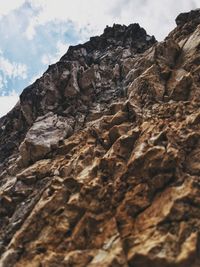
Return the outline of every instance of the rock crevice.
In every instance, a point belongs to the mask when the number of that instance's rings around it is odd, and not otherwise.
[[[181,14],[176,19],[177,26],[166,38],[163,42],[158,42],[136,23],[126,26],[116,24],[105,29],[103,34],[92,38],[84,44],[70,47],[67,53],[55,64],[50,66],[40,79],[25,89],[20,97],[20,102],[7,115],[0,119],[0,267],[48,266],[71,267],[119,266],[150,267],[200,267],[199,247],[200,219],[200,184],[199,180],[200,168],[200,101],[200,70],[199,65],[200,29],[200,10],[195,10],[190,12]]]

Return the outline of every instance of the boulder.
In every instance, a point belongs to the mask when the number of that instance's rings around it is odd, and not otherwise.
[[[67,120],[64,117],[58,116],[52,113],[49,113],[42,117],[39,117],[27,133],[25,138],[19,148],[20,156],[20,161],[22,165],[26,166],[30,163],[34,163],[36,161],[45,157],[50,152],[58,146],[60,141],[67,137],[71,135],[73,131]]]

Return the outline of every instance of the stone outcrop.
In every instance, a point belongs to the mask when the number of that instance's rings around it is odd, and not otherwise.
[[[38,160],[43,158],[52,150],[57,148],[60,142],[72,134],[72,128],[70,124],[68,124],[67,120],[63,117],[58,116],[52,113],[47,113],[44,117],[39,117],[33,125],[28,131],[24,140],[19,148],[19,152],[20,158],[19,156],[18,165],[21,160],[21,166],[26,166]]]
[[[200,225],[199,221],[200,215],[200,125],[200,69],[199,65],[200,33],[200,9],[187,13],[180,14],[176,19],[177,27],[168,35],[164,41],[159,43],[137,24],[128,26],[114,25],[106,28],[101,36],[92,38],[87,43],[70,48],[59,62],[49,67],[42,77],[23,91],[20,97],[20,101],[13,110],[0,120],[0,263],[1,267],[77,266],[82,267],[108,266],[159,267],[200,267]]]

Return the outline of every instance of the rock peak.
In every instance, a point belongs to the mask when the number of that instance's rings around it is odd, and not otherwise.
[[[175,21],[176,21],[177,26],[182,26],[187,23],[192,21],[192,23],[197,23],[195,22],[199,23],[200,21],[200,8],[198,9],[196,9],[189,12],[182,13],[178,15]]]
[[[0,120],[0,267],[25,267],[38,266],[71,267],[109,267],[113,266],[126,267],[200,267],[199,249],[200,245],[200,178],[200,63],[199,50],[200,32],[199,9],[177,16],[177,26],[163,42],[157,42],[137,24],[127,26],[115,24],[111,27],[107,27],[102,35],[92,38],[84,44],[71,47],[59,62],[50,66],[43,76],[23,91],[18,104],[9,114]]]
[[[156,42],[155,36],[149,36],[144,29],[140,27],[138,23],[134,23],[129,25],[129,26],[117,24],[113,24],[113,27],[107,26],[104,30],[103,35],[91,37],[89,41],[85,43],[74,46],[70,46],[68,52],[60,59],[62,60],[73,59],[74,52],[78,49],[86,49],[86,53],[91,53],[97,51],[97,50],[102,51],[112,47],[113,49],[119,46],[130,48],[135,48],[137,53],[144,51],[144,47],[149,46],[149,47]]]

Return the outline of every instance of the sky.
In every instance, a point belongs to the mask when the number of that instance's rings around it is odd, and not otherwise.
[[[48,65],[52,64],[59,60],[62,55],[65,54],[69,46],[85,42],[92,36],[101,34],[106,25],[112,26],[115,23],[125,24],[138,23],[146,30],[148,34],[155,36],[157,40],[162,41],[167,34],[175,27],[175,19],[178,14],[198,7],[199,0],[99,0],[0,0],[0,117],[6,114],[15,104],[18,101],[18,97],[25,87],[34,82],[47,69]]]

